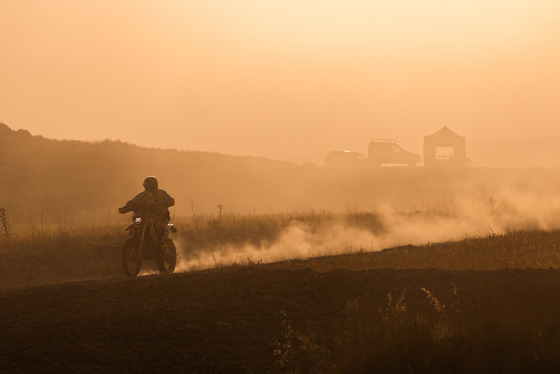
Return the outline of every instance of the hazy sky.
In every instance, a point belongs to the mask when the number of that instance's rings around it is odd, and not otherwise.
[[[346,149],[366,153],[369,138],[393,138],[412,151],[421,152],[423,137],[446,125],[470,141],[530,138],[560,134],[560,0],[313,0],[127,0],[0,0],[0,122],[50,138],[96,140],[115,139],[147,146],[259,156],[283,160],[321,162],[330,149]]]

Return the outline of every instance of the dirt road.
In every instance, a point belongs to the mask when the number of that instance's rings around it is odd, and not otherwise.
[[[148,276],[136,279],[114,279],[79,282],[20,289],[4,290],[0,292],[0,353],[0,366],[3,372],[147,372],[256,373],[287,371],[297,366],[301,372],[336,371],[333,365],[343,343],[340,338],[347,329],[356,305],[363,312],[375,316],[388,302],[388,291],[400,296],[404,290],[407,309],[432,314],[434,309],[422,288],[429,290],[444,306],[459,302],[464,314],[484,314],[487,318],[530,314],[532,319],[554,319],[560,315],[560,270],[502,270],[486,272],[429,270],[385,270],[353,271],[339,270],[323,273],[306,270],[273,270],[263,265],[234,269],[219,269],[166,276]],[[454,284],[460,299],[453,293]]]

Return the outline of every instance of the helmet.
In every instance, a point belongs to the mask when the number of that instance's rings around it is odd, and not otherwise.
[[[155,176],[150,176],[144,179],[143,186],[147,192],[155,192],[158,188],[158,182]]]

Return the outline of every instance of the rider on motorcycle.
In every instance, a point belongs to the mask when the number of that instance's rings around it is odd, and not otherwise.
[[[147,214],[152,220],[155,229],[156,237],[160,246],[164,246],[166,237],[165,232],[167,225],[170,220],[170,216],[168,208],[174,205],[175,203],[174,199],[165,191],[158,188],[158,182],[155,176],[150,176],[144,179],[143,186],[145,191],[140,193],[122,207],[118,208],[119,213],[124,214],[134,210],[134,205],[143,204],[147,207]]]

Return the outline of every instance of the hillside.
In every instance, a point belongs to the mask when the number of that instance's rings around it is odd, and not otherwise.
[[[177,216],[217,212],[217,206],[221,204],[225,212],[246,213],[261,213],[331,209],[338,210],[375,210],[382,206],[400,210],[416,210],[435,206],[453,209],[457,200],[492,201],[506,200],[506,208],[522,201],[516,197],[520,194],[531,194],[532,205],[548,207],[560,188],[560,176],[555,169],[519,169],[474,167],[454,170],[441,170],[418,167],[394,167],[335,170],[322,167],[307,166],[255,157],[242,157],[214,153],[144,148],[118,141],[107,140],[99,142],[63,141],[34,136],[24,130],[13,131],[5,125],[0,125],[0,208],[7,209],[11,222],[29,225],[38,223],[56,223],[91,220],[99,223],[112,219],[116,208],[142,190],[142,180],[149,175],[157,175],[161,187],[175,197],[177,204],[171,213]]]
[[[215,209],[216,205],[223,204],[229,209],[248,210],[259,208],[271,208],[274,204],[265,200],[285,201],[286,196],[283,186],[289,175],[297,175],[302,169],[293,164],[253,157],[238,157],[206,152],[195,152],[144,148],[118,141],[107,140],[100,142],[62,141],[46,139],[40,136],[33,136],[24,130],[13,131],[4,125],[0,125],[0,172],[3,177],[0,181],[0,205],[15,214],[27,216],[33,214],[36,218],[41,214],[57,212],[59,216],[79,210],[95,216],[102,214],[106,217],[107,209],[114,209],[142,190],[142,180],[149,175],[156,175],[160,181],[160,187],[168,191],[181,203],[182,213],[190,212],[193,208],[198,211]],[[266,197],[261,194],[266,190]]]

